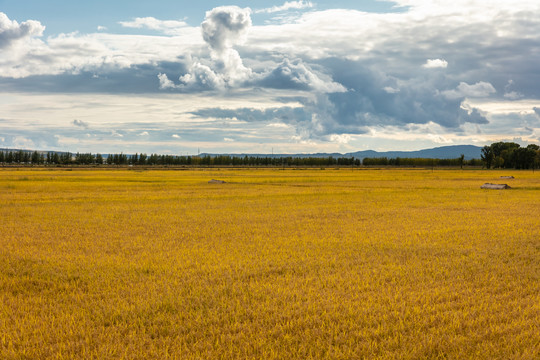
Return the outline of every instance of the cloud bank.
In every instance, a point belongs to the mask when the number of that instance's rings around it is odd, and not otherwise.
[[[229,6],[210,9],[200,26],[190,26],[180,20],[160,20],[149,16],[119,22],[124,27],[157,31],[155,36],[114,34],[103,28],[96,34],[63,34],[42,38],[44,26],[32,19],[19,24],[0,12],[0,48],[5,49],[0,56],[0,91],[111,92],[118,94],[148,93],[181,96],[196,95],[197,109],[180,112],[181,120],[217,123],[232,119],[258,127],[264,133],[272,123],[272,129],[287,129],[290,141],[349,143],[368,136],[382,136],[393,139],[418,134],[433,142],[447,142],[473,139],[488,141],[502,134],[515,133],[532,141],[538,136],[538,116],[534,109],[540,108],[540,17],[540,4],[536,1],[522,1],[515,3],[497,0],[487,8],[484,1],[460,0],[451,4],[421,0],[395,0],[398,12],[382,14],[343,9],[317,11],[310,1],[291,1],[261,10]],[[296,13],[296,18],[277,24],[265,24],[257,19],[266,14],[282,14]],[[241,139],[237,134],[221,133],[215,139]],[[149,129],[138,129],[139,133],[153,134]],[[237,99],[234,104],[222,105],[230,99]],[[73,122],[79,130],[85,128]],[[271,100],[272,104],[258,105]]]

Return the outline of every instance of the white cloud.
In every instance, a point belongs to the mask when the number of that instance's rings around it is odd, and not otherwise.
[[[201,25],[203,36],[211,51],[211,62],[203,64],[201,60],[192,60],[188,66],[188,72],[179,78],[181,84],[177,85],[163,74],[159,74],[160,89],[222,89],[250,85],[260,85],[275,88],[288,88],[310,90],[327,93],[344,92],[348,90],[340,84],[335,82],[328,76],[315,71],[300,59],[291,60],[286,58],[274,69],[265,73],[256,73],[250,68],[245,66],[239,53],[232,46],[246,41],[248,32],[251,26],[250,9],[243,9],[233,6],[219,7],[207,12],[206,18]]]
[[[25,137],[23,136],[17,136],[13,138],[12,143],[12,147],[20,149],[35,149],[35,144],[33,140]]]
[[[511,91],[504,94],[504,97],[510,100],[517,100],[523,98],[524,96],[523,94],[515,91]]]
[[[348,144],[351,140],[352,139],[350,135],[346,134],[334,134],[330,136],[330,140],[331,142],[335,142],[341,144]]]
[[[478,98],[482,98],[487,97],[492,94],[496,92],[495,88],[489,83],[485,82],[479,82],[475,84],[470,85],[462,81],[456,89],[452,90],[443,91],[442,94],[449,99],[457,99],[467,97]]]
[[[40,22],[32,20],[25,21],[20,24],[14,20],[10,20],[6,14],[0,11],[0,49],[7,47],[11,45],[15,42],[22,39],[34,37],[38,36],[42,36],[43,32],[45,28]]]
[[[183,83],[175,88],[183,88],[185,87],[193,89],[225,89],[226,81],[222,75],[215,72],[208,66],[204,65],[199,62],[195,62],[191,64],[188,73],[180,77],[179,80]]]
[[[283,4],[284,5],[278,6],[274,6],[270,8],[261,9],[256,11],[256,13],[273,13],[286,11],[291,10],[299,10],[308,8],[312,8],[314,6],[312,2],[308,1],[301,0],[299,1],[288,1]]]
[[[216,63],[216,68],[219,68],[224,81],[233,86],[248,79],[252,74],[251,69],[245,67],[239,53],[232,46],[243,43],[252,24],[250,15],[251,11],[249,8],[241,8],[234,6],[225,6],[216,8],[206,13],[206,17],[201,25],[203,38],[211,49],[212,58]]]
[[[148,131],[144,131],[140,133],[139,132],[138,136],[149,136],[149,135]]]
[[[100,31],[106,31],[107,29],[107,27],[99,25],[98,27],[97,25],[97,30]]]
[[[160,85],[160,89],[173,89],[178,87],[178,86],[174,84],[174,82],[169,79],[166,74],[163,74],[161,73],[157,75],[159,80]]]
[[[181,34],[184,28],[188,26],[186,22],[178,20],[160,20],[153,17],[139,17],[131,21],[123,21],[118,23],[124,27],[140,29],[145,28],[152,30],[158,31],[168,35],[176,35]]]
[[[453,144],[453,140],[449,139],[442,135],[434,134],[427,134],[427,138],[437,144],[444,144],[446,145]]]
[[[436,68],[447,68],[448,64],[448,62],[442,59],[428,59],[426,63],[422,66],[425,68],[431,69]]]
[[[268,127],[277,128],[282,128],[286,129],[290,127],[290,125],[282,123],[271,123],[267,125]]]
[[[389,94],[395,94],[400,92],[400,90],[392,87],[391,86],[387,86],[383,88],[384,91]]]
[[[227,142],[234,142],[235,140],[231,138],[226,138],[228,137],[224,138],[224,141]]]
[[[251,78],[253,74],[252,70],[244,65],[239,53],[233,47],[244,42],[252,25],[249,8],[240,8],[236,6],[221,6],[206,12],[206,16],[201,25],[202,36],[210,51],[211,59],[204,61],[188,56],[187,63],[188,72],[179,77],[181,84],[177,85],[163,74],[159,74],[160,88],[167,89],[201,90],[222,89],[240,86]]]
[[[318,74],[308,65],[299,59],[291,60],[286,58],[278,66],[269,73],[262,76],[258,84],[265,86],[276,88],[285,88],[311,90],[324,93],[346,92],[347,90],[344,86],[333,81],[329,76],[322,74]]]
[[[176,139],[180,139],[182,137],[177,134],[173,134],[172,137]]]

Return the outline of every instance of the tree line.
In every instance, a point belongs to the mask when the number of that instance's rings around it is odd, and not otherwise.
[[[104,155],[88,153],[50,152],[27,151],[23,150],[11,151],[0,151],[0,164],[33,165],[121,165],[129,166],[142,165],[177,166],[255,166],[282,167],[301,167],[348,166],[352,167],[365,166],[407,166],[430,167],[443,166],[454,167],[473,166],[491,168],[540,169],[540,146],[533,144],[523,147],[518,144],[510,142],[498,142],[482,148],[481,153],[481,159],[464,160],[464,155],[454,159],[413,158],[399,158],[375,157],[362,159],[351,157],[295,157],[291,156],[279,157],[255,156],[208,155],[198,156],[182,156],[138,153],[131,155],[121,153]]]
[[[181,156],[138,153],[131,155],[121,153],[104,155],[88,153],[78,153],[74,154],[67,152],[63,153],[53,152],[44,153],[20,150],[16,151],[0,151],[0,164],[36,165],[151,165],[174,166],[360,166],[362,161],[353,157],[288,157],[242,156],[219,155],[215,156],[206,155],[200,156]]]
[[[531,144],[526,147],[521,147],[519,144],[511,142],[496,142],[488,146],[484,146],[481,151],[481,159],[486,168],[497,168],[532,169],[536,169],[540,168],[540,146],[535,144]]]
[[[422,158],[402,158],[398,157],[394,158],[381,157],[373,158],[364,158],[362,162],[363,166],[396,166],[419,167],[437,167],[435,166],[452,167],[475,166],[482,166],[482,161],[479,159],[475,159],[465,160],[463,154],[461,157],[452,159]]]

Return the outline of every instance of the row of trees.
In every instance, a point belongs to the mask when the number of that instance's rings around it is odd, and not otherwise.
[[[82,153],[73,154],[68,152],[64,153],[51,152],[43,153],[20,150],[7,152],[0,151],[0,163],[5,164],[59,165],[138,165],[205,166],[361,166],[360,159],[351,158],[317,157],[271,157],[218,155],[220,156],[178,156],[153,154],[149,155],[143,154],[128,155],[123,153],[104,156],[100,154]]]
[[[103,163],[103,157],[99,154],[95,155],[91,154],[81,154],[77,153],[75,156],[69,152],[63,153],[52,152],[46,153],[34,151],[35,152],[20,150],[16,151],[0,151],[0,163],[5,164],[33,164],[37,165],[52,164],[92,164]]]
[[[481,154],[481,158],[486,168],[504,168],[527,169],[535,169],[540,168],[540,146],[533,144],[531,144],[526,147],[521,147],[519,144],[511,142],[498,142],[482,148]]]
[[[422,158],[399,158],[401,157],[393,158],[382,157],[374,158],[364,158],[362,163],[366,166],[401,166],[424,167],[447,166],[455,167],[472,166],[482,166],[482,163],[480,159],[465,160],[463,154],[461,157],[453,159],[444,159]]]
[[[0,152],[0,163],[15,164],[58,165],[148,165],[193,166],[271,166],[275,167],[284,166],[358,166],[362,165],[369,166],[461,166],[465,165],[476,166],[483,165],[479,160],[464,160],[463,157],[456,159],[392,158],[366,158],[362,160],[352,157],[273,157],[220,155],[216,156],[205,155],[201,156],[181,156],[150,154],[152,155],[143,154],[128,155],[121,153],[104,156],[100,154],[82,153],[75,154],[50,152],[46,154],[20,150],[16,152]]]
[[[390,158],[384,157],[359,159],[352,157],[273,157],[220,155],[216,156],[180,156],[138,153],[134,155],[118,154],[111,154],[104,156],[100,154],[82,153],[35,152],[21,150],[15,151],[0,151],[0,164],[67,165],[151,165],[174,166],[309,166],[404,166],[432,167],[437,166],[484,166],[488,168],[502,168],[533,169],[540,168],[540,146],[532,144],[522,148],[518,143],[508,142],[498,142],[482,148],[481,159],[464,160],[464,156],[452,159],[410,158]]]

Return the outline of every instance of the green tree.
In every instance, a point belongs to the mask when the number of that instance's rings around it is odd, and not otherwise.
[[[31,159],[31,163],[34,164],[39,164],[40,160],[40,156],[38,152],[36,151],[35,150],[32,154]]]
[[[494,154],[492,146],[487,146],[487,145],[482,148],[481,153],[481,159],[484,163],[487,169],[490,169],[492,165],[494,158]]]

